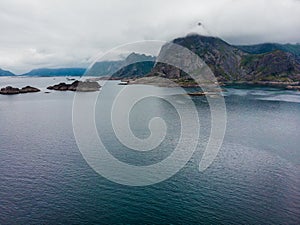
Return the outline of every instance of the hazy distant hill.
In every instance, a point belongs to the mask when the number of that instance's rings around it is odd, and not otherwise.
[[[16,75],[11,72],[6,70],[2,70],[0,67],[0,76],[12,76]]]
[[[117,61],[105,61],[97,62],[87,71],[86,75],[89,76],[109,76],[116,72],[121,66],[123,62],[124,61],[119,60]]]
[[[149,73],[153,67],[154,66],[154,62],[156,58],[152,56],[148,56],[144,54],[132,53],[131,54],[127,56],[124,60],[112,61],[107,61],[97,62],[87,71],[86,75],[89,76],[109,76],[123,78],[136,77],[143,76]]]
[[[21,75],[26,76],[82,76],[84,73],[86,69],[84,68],[56,68],[52,69],[48,68],[42,68],[38,69],[34,69],[29,72]]]
[[[110,76],[122,78],[129,77],[133,77],[144,76],[150,72],[154,65],[155,57],[144,55],[146,54],[130,53],[124,60],[110,61],[106,61],[96,62],[91,68],[87,70],[84,68],[61,68],[55,69],[45,68],[35,69],[29,72],[21,75],[28,76],[81,76],[85,74],[87,76]]]

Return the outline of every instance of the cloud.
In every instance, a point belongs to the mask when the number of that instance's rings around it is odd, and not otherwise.
[[[56,0],[28,0],[24,1],[12,0],[1,0],[0,5],[0,26],[1,30],[0,43],[0,67],[19,73],[22,73],[34,68],[45,67],[88,66],[90,58],[121,44],[143,40],[168,40],[185,35],[190,32],[198,32],[218,36],[231,43],[240,44],[267,42],[299,42],[300,32],[300,2],[295,0],[221,0],[217,1],[199,0],[168,0],[164,1],[156,0],[132,0],[128,1],[116,0],[107,1],[103,0],[66,0],[62,1]],[[199,21],[205,26],[197,26]]]

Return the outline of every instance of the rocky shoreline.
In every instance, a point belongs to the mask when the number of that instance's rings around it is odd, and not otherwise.
[[[71,91],[88,92],[99,91],[101,87],[97,82],[91,81],[77,81],[77,80],[70,84],[62,83],[47,87],[48,90],[65,91]],[[0,89],[0,94],[3,95],[11,95],[20,94],[31,93],[40,92],[40,89],[34,87],[28,86],[22,88],[18,88],[10,86],[8,86]],[[45,92],[48,93],[50,92]]]
[[[293,90],[300,91],[300,82],[285,82],[267,81],[241,81],[237,82],[227,82],[222,84],[222,86],[231,86],[235,85],[246,86],[251,86],[268,87],[279,88],[289,90]]]
[[[182,80],[174,79],[169,80],[167,79],[162,79],[158,77],[144,77],[139,79],[126,79],[126,84],[137,84],[152,85],[162,87],[174,87],[193,88],[200,86],[192,80],[188,81],[182,82]],[[286,82],[264,81],[238,81],[234,82],[219,82],[219,86],[223,87],[242,86],[270,87],[283,89],[290,90],[300,91],[300,82]],[[47,87],[48,90],[63,91],[67,91],[90,92],[99,91],[101,87],[98,82],[89,80],[85,81],[79,81],[77,80],[70,84],[62,83]],[[9,95],[31,93],[40,92],[40,89],[34,87],[28,86],[22,88],[18,88],[10,86],[8,86],[0,89],[0,95]],[[204,86],[206,85],[210,86],[212,84],[203,84]],[[197,95],[203,95],[203,93],[197,93]],[[190,95],[194,95],[193,93]]]
[[[162,87],[174,87],[179,86],[185,88],[192,88],[199,87],[199,83],[198,85],[194,80],[190,80],[174,79],[168,79],[171,81],[169,82],[164,79],[161,79],[161,81],[158,77],[150,76],[138,79],[128,79],[125,81],[129,84],[137,84],[152,85]],[[280,89],[293,90],[300,91],[300,82],[286,82],[266,81],[236,81],[232,82],[218,82],[218,85],[222,87],[235,86],[247,86],[251,87],[252,86],[267,87],[282,88]],[[203,84],[203,86],[210,85],[208,82],[207,84]]]

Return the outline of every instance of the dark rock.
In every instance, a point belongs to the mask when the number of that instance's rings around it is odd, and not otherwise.
[[[65,83],[59,83],[59,84],[52,86],[47,87],[47,89],[51,90],[66,91],[67,91],[70,85]]]
[[[62,83],[55,85],[47,87],[47,89],[51,90],[64,91],[75,91],[84,92],[99,91],[100,87],[101,87],[97,82],[93,81],[74,81],[74,82],[70,84]]]
[[[15,88],[10,86],[6,86],[8,87],[2,88],[1,87],[0,94],[8,95],[19,94],[20,92],[19,88]]]
[[[40,90],[34,87],[28,86],[21,88],[21,89],[9,86],[8,86],[4,88],[3,87],[0,91],[0,94],[9,95],[17,94],[30,93],[35,92],[39,92]]]
[[[20,91],[20,93],[30,93],[37,92],[41,91],[37,88],[29,86],[25,86],[27,87],[24,87],[18,91]]]
[[[99,90],[101,86],[97,83],[99,82],[84,81],[86,82],[78,81],[74,81],[69,88],[70,91],[77,91],[84,92],[97,91]]]

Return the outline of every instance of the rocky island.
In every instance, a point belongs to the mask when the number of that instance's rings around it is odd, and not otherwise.
[[[24,87],[20,89],[15,87],[8,86],[0,89],[0,94],[5,95],[21,94],[28,93],[38,92],[41,91],[37,88],[29,86]]]
[[[47,87],[48,90],[67,91],[71,91],[88,92],[99,91],[100,87],[101,87],[97,82],[93,81],[79,81],[77,80],[70,84],[62,83]],[[0,94],[5,95],[9,95],[20,94],[29,93],[40,92],[40,89],[34,87],[28,86],[22,88],[18,88],[10,86],[5,87],[0,89]],[[45,92],[48,93],[50,92]]]
[[[65,91],[71,91],[88,92],[99,91],[101,86],[95,81],[79,81],[77,80],[70,84],[62,83],[47,87],[48,90]]]

